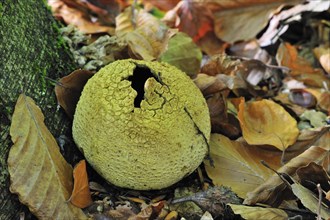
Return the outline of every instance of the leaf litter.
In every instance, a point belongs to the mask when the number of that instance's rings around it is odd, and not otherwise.
[[[71,118],[81,91],[88,79],[100,68],[116,60],[130,58],[167,62],[179,68],[192,78],[204,95],[210,111],[212,130],[209,160],[205,160],[197,172],[170,188],[158,191],[142,192],[119,189],[106,183],[94,174],[87,178],[86,168],[80,164],[74,172],[57,150],[58,146],[44,124],[41,111],[29,97],[21,94],[13,116],[11,133],[14,144],[9,154],[8,162],[11,179],[11,191],[19,195],[20,200],[40,219],[48,219],[57,214],[62,218],[125,219],[224,219],[239,215],[245,219],[267,218],[284,219],[298,215],[309,217],[329,218],[329,174],[330,170],[329,145],[330,80],[329,75],[329,25],[325,17],[329,15],[329,2],[307,1],[305,5],[300,1],[215,1],[135,1],[117,0],[103,1],[49,0],[55,17],[69,25],[61,29],[62,35],[81,70],[77,70],[70,75],[59,80],[55,89],[58,102]],[[55,162],[49,168],[47,160],[34,161],[28,156],[21,156],[29,152],[41,152]],[[259,161],[264,161],[270,167],[289,180],[290,185]],[[299,28],[312,30],[310,35],[299,35]],[[34,168],[24,175],[20,171],[32,163]],[[62,193],[53,193],[55,185]],[[49,212],[56,208],[60,209],[58,213]],[[24,181],[20,181],[22,175],[27,177]],[[46,187],[50,193],[44,194]]]

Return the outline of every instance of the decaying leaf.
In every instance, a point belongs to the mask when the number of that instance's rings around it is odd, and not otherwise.
[[[324,167],[313,162],[312,162],[307,165],[307,166],[299,168],[296,173],[299,178],[299,181],[301,185],[307,188],[312,191],[317,195],[318,194],[317,185],[319,183],[322,189],[322,190],[326,192],[330,190],[330,179],[329,174],[325,171]]]
[[[72,191],[72,168],[65,160],[61,154],[55,139],[44,124],[44,117],[40,109],[31,98],[21,93],[18,99],[13,116],[10,131],[11,138],[14,144],[10,150],[8,160],[8,167],[11,183],[10,188],[11,192],[18,194],[20,200],[23,204],[27,205],[32,213],[40,219],[87,219],[82,210],[67,202]]]
[[[86,168],[86,164],[85,160],[81,160],[74,168],[73,173],[74,180],[74,184],[73,191],[69,200],[75,206],[80,208],[84,208],[88,206],[93,202],[91,196],[90,190],[89,189],[88,178]]]
[[[264,219],[280,220],[284,220],[288,219],[288,216],[286,212],[280,209],[274,208],[273,208],[251,207],[242,205],[230,204],[228,204],[231,208],[235,214],[241,215],[241,217],[247,220]]]
[[[280,66],[281,65],[290,68],[290,75],[296,79],[300,81],[304,82],[304,84],[321,88],[324,87],[324,82],[330,88],[330,81],[325,75],[321,69],[317,69],[313,68],[311,64],[307,60],[302,57],[298,55],[297,49],[289,43],[282,43],[279,47],[276,56],[276,58]]]
[[[290,197],[290,191],[277,174],[274,174],[263,184],[259,186],[251,192],[247,194],[247,198],[244,200],[244,204],[253,205],[257,203],[261,203],[268,204],[272,206],[278,206],[287,196]],[[329,155],[330,145],[328,144],[330,132],[328,130],[316,143],[301,154],[291,160],[285,165],[281,167],[278,171],[280,173],[285,173],[293,177],[297,169],[308,164],[312,162],[323,165],[324,161],[329,161],[330,153]]]
[[[213,30],[213,18],[212,14],[210,10],[203,2],[197,1],[180,1],[175,8],[167,12],[163,19],[167,25],[174,28],[178,28],[179,30],[188,34],[195,42],[199,40],[204,37],[206,33]]]
[[[210,156],[214,162],[214,168],[208,161],[204,161],[207,174],[212,180],[215,185],[219,186],[224,185],[232,188],[233,191],[243,198],[245,198],[246,194],[265,182],[272,174],[272,171],[263,166],[260,162],[262,160],[267,161],[272,167],[279,168],[280,164],[281,152],[277,150],[274,151],[254,146],[249,146],[237,141],[232,141],[225,136],[218,134],[212,134],[210,142]]]
[[[295,143],[297,136],[298,138],[299,131],[297,127],[297,123],[295,119],[291,117],[289,113],[285,111],[283,107],[279,105],[272,101],[264,99],[260,101],[256,101],[245,103],[243,99],[239,106],[238,116],[241,126],[243,134],[244,139],[250,144],[261,145],[268,144],[274,146],[280,150],[284,150],[294,143]]]
[[[73,118],[74,112],[84,86],[87,82],[87,81],[95,74],[91,72],[86,70],[75,70],[70,74],[60,79],[58,84],[56,84],[55,88],[55,92],[57,99],[57,100],[60,105],[65,111],[70,118]]]
[[[104,10],[98,7],[87,2],[79,1],[68,0],[64,1],[56,0],[52,0],[47,2],[51,6],[54,16],[60,19],[65,21],[66,24],[72,24],[79,28],[79,29],[85,33],[91,33],[89,34],[98,33],[104,33],[104,32],[114,34],[114,28],[104,22],[109,19],[109,14]],[[112,11],[116,14],[119,13],[119,8],[118,6],[117,11]],[[94,15],[94,20],[90,14],[92,11]],[[95,14],[99,16],[99,18],[95,18]],[[118,3],[116,2],[113,6],[114,6]]]

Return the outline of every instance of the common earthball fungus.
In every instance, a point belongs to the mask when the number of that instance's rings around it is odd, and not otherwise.
[[[116,61],[104,67],[91,78],[85,86],[76,108],[73,124],[73,136],[76,143],[88,161],[101,176],[114,185],[126,188],[141,190],[161,189],[172,185],[191,173],[200,165],[208,151],[208,143],[210,135],[210,119],[207,104],[201,93],[189,77],[177,68],[165,63],[140,61],[129,59]]]

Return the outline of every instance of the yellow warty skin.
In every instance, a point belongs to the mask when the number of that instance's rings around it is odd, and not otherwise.
[[[199,90],[188,76],[176,68],[166,63],[150,62],[129,59],[114,62],[104,67],[87,82],[77,105],[73,123],[73,136],[76,143],[84,154],[87,160],[99,174],[112,184],[121,187],[139,190],[161,189],[172,185],[194,171],[200,164],[208,151],[208,143],[210,136],[210,121],[208,109],[205,99]],[[144,85],[144,97],[139,107],[134,106],[134,102],[137,92],[131,85],[131,78],[136,67],[149,69],[154,76],[147,79]]]

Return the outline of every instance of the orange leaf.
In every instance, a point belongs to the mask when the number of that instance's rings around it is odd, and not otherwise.
[[[197,1],[180,1],[174,9],[168,11],[163,20],[170,26],[172,27],[174,23],[176,28],[183,32],[187,33],[195,42],[199,40],[204,37],[206,33],[213,30],[213,18],[211,11],[204,4]],[[173,22],[173,17],[176,21]]]
[[[280,150],[284,150],[295,142],[298,136],[299,132],[296,121],[289,113],[285,111],[283,107],[279,105],[272,101],[264,99],[264,100],[245,103],[243,99],[239,106],[238,116],[242,130],[244,139],[251,145],[262,145],[266,144],[274,146]]]
[[[86,170],[86,164],[85,160],[81,160],[75,167],[73,171],[74,181],[74,186],[73,191],[69,200],[75,206],[80,208],[84,208],[88,206],[93,202],[91,196],[88,183],[88,178]]]
[[[311,64],[306,60],[298,55],[297,49],[289,43],[282,43],[280,46],[276,55],[276,59],[280,65],[290,68],[290,75],[296,79],[303,82],[307,85],[319,87],[323,87],[325,82],[330,87],[330,81],[326,78],[321,69],[317,69],[313,68]]]

